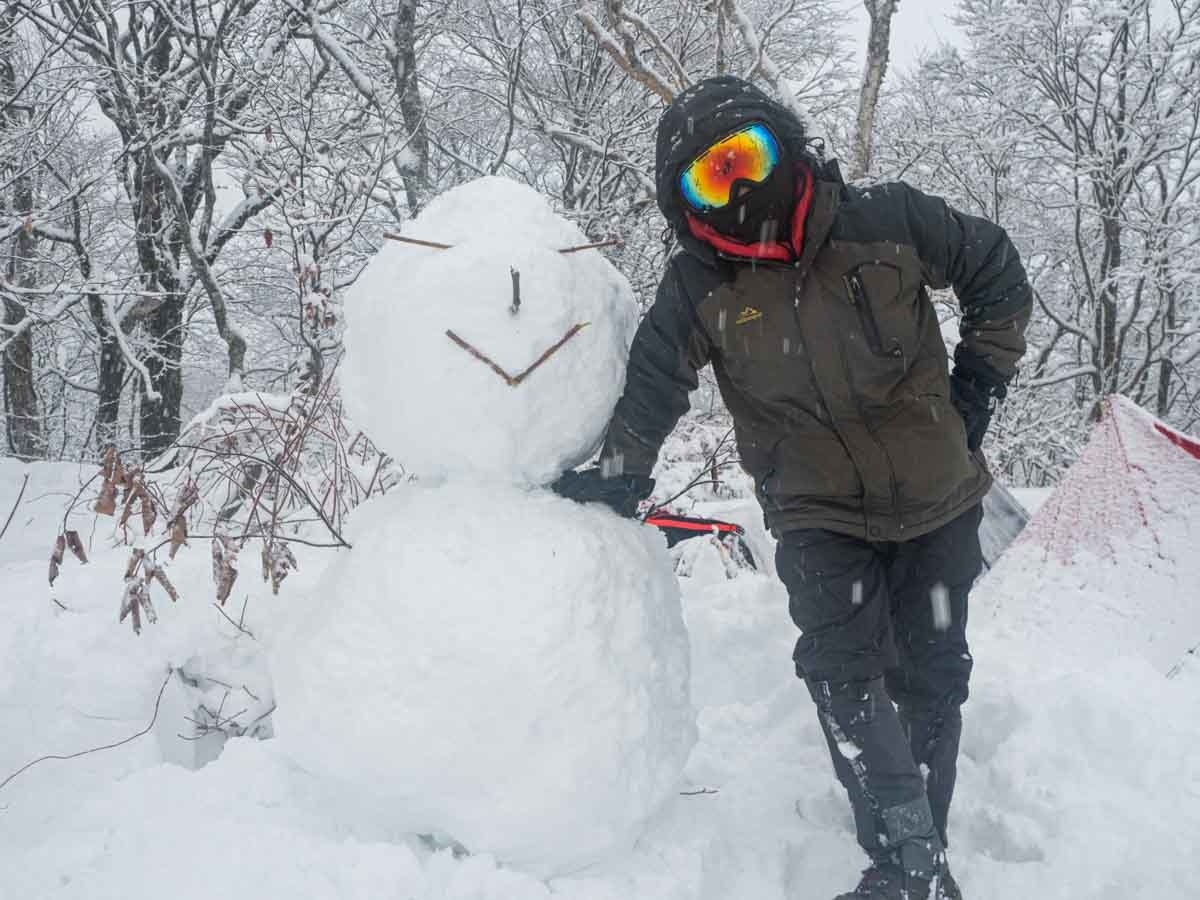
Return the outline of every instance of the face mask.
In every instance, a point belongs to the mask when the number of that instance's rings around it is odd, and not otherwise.
[[[769,243],[787,239],[790,229],[792,212],[795,204],[795,177],[789,169],[780,166],[765,182],[749,186],[745,192],[738,195],[744,188],[741,184],[735,187],[735,198],[725,207],[695,214],[722,234],[744,243]]]
[[[679,185],[683,200],[695,215],[723,234],[746,243],[775,241],[787,232],[793,204],[794,178],[791,166],[773,132],[763,123],[753,123],[716,141],[681,171]]]

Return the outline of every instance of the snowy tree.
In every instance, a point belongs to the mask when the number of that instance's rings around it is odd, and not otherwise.
[[[1029,332],[1031,348],[1014,401],[1006,404],[995,435],[1003,468],[1036,483],[1053,478],[1072,458],[1106,394],[1123,393],[1185,430],[1199,420],[1196,319],[1199,298],[1193,287],[1198,263],[1194,223],[1200,146],[1200,91],[1196,89],[1200,50],[1200,6],[1177,1],[1165,9],[1148,1],[1096,2],[973,0],[962,5],[960,23],[968,36],[968,47],[937,53],[889,98],[883,168],[951,198],[966,210],[997,219],[1014,234],[1033,280],[1038,308]]]
[[[185,371],[191,371],[192,409],[226,386],[236,390],[249,374],[267,379],[323,372],[323,356],[336,342],[335,292],[356,274],[384,226],[415,209],[427,187],[427,136],[410,151],[408,122],[425,118],[416,85],[414,3],[386,13],[360,3],[256,2],[232,6],[200,0],[163,0],[138,6],[21,0],[5,7],[4,39],[23,52],[6,54],[3,78],[4,237],[10,249],[4,283],[5,396],[18,404],[7,419],[12,447],[28,455],[45,415],[26,383],[38,377],[30,352],[41,340],[92,357],[92,371],[64,373],[61,382],[93,395],[90,425],[64,429],[99,450],[119,443],[155,455],[178,435],[185,408]],[[120,410],[136,411],[137,425],[118,435]],[[35,271],[33,248],[55,264]],[[38,93],[55,101],[42,108],[27,102]],[[217,353],[225,360],[220,372],[208,370]],[[299,351],[307,357],[302,367],[288,364]],[[258,367],[247,367],[248,352],[259,354]]]

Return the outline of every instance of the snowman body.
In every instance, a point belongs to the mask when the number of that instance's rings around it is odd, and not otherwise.
[[[674,791],[696,734],[689,694],[689,652],[676,583],[662,537],[652,528],[555,496],[543,485],[594,453],[621,388],[636,312],[628,284],[596,250],[560,253],[587,240],[529,188],[490,177],[462,186],[433,201],[414,225],[415,236],[452,245],[447,251],[399,244],[383,248],[347,300],[347,354],[341,376],[346,405],[368,434],[418,479],[356,509],[348,534],[353,547],[331,567],[318,594],[304,599],[275,648],[278,731],[302,766],[335,778],[400,830],[442,833],[468,848],[545,875],[572,871],[632,845],[646,819]]]

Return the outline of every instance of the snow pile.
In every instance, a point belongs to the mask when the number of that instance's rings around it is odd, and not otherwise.
[[[479,852],[463,858],[431,848],[395,825],[393,804],[291,761],[305,742],[293,733],[267,741],[231,739],[220,757],[198,771],[161,763],[173,755],[160,739],[188,729],[182,711],[163,703],[155,733],[111,751],[36,766],[0,792],[0,896],[36,900],[210,900],[291,900],[298,895],[371,900],[705,900],[713,897],[770,900],[829,897],[849,888],[862,864],[844,793],[833,777],[814,710],[789,661],[795,635],[754,502],[701,501],[690,512],[730,519],[746,526],[763,569],[730,577],[716,547],[702,540],[686,545],[690,575],[681,579],[700,736],[685,768],[685,796],[671,795],[633,848],[586,870],[544,881]],[[1002,561],[974,592],[970,634],[976,663],[951,826],[951,861],[966,896],[974,900],[1158,900],[1195,894],[1194,844],[1200,821],[1200,665],[1184,665],[1172,679],[1142,658],[1144,635],[1158,628],[1163,586],[1137,556],[1107,562],[1100,575],[1123,586],[1100,600],[1082,572],[1092,561],[1065,564],[1042,553]],[[246,647],[248,641],[205,602],[210,589],[206,553],[181,553],[171,574],[183,597],[138,638],[116,623],[115,591],[128,553],[93,542],[89,566],[64,566],[58,596],[68,611],[48,602],[45,585],[46,538],[10,532],[0,549],[19,539],[28,555],[0,566],[6,615],[0,618],[0,719],[9,726],[0,745],[0,779],[31,758],[120,740],[146,725],[167,664],[184,665],[194,655],[221,661],[220,646]],[[335,618],[341,598],[311,585],[326,555],[300,546],[301,567],[279,597],[252,591],[245,627],[278,650],[274,628],[295,610]],[[446,516],[404,533],[391,521],[385,554],[405,552],[408,541],[440,546],[442,561],[464,528]],[[522,570],[544,534],[536,519],[512,514],[495,521]],[[488,624],[505,629],[511,597],[487,584],[464,624],[477,637]],[[419,700],[443,721],[470,699],[454,667]],[[348,689],[326,727],[344,724],[349,753],[358,749],[357,698]],[[405,758],[434,731],[423,725],[371,753]],[[55,467],[35,466],[30,497],[66,488]],[[1104,630],[1065,627],[1082,608],[1111,617]],[[343,646],[335,676],[355,684],[362,664]],[[606,580],[629,568],[615,556],[587,571]],[[363,622],[363,650],[386,644],[381,628]],[[424,645],[418,618],[409,637],[391,628],[390,637]],[[296,705],[280,690],[279,731]],[[396,651],[395,691],[412,667]],[[1161,528],[1196,528],[1194,510]],[[369,784],[385,793],[398,777],[395,770]],[[565,594],[550,613],[580,608]],[[582,745],[594,740],[591,723],[575,735]],[[490,513],[506,509],[482,496],[477,504]],[[246,670],[220,675],[237,689]],[[305,660],[315,672],[327,665],[318,654]],[[406,583],[395,588],[395,603],[413,591]],[[613,600],[613,628],[626,600]],[[541,803],[541,789],[521,801]],[[331,609],[310,611],[321,597]]]
[[[19,833],[23,841],[33,841],[97,787],[163,760],[194,768],[217,756],[229,733],[268,734],[273,697],[262,648],[248,633],[262,633],[265,621],[277,619],[285,603],[251,572],[244,573],[227,613],[245,625],[242,632],[212,607],[211,559],[204,545],[181,549],[175,560],[160,559],[181,597],[177,604],[156,593],[159,621],[135,636],[128,623],[117,623],[130,547],[118,543],[116,522],[91,512],[99,482],[81,488],[95,472],[95,468],[46,462],[28,466],[0,458],[0,525],[28,472],[31,476],[22,502],[0,544],[0,719],[9,731],[0,743],[0,781],[29,761],[46,754],[64,755],[122,740],[146,727],[158,702],[159,716],[146,736],[108,751],[38,764],[0,791],[0,846]],[[65,522],[82,536],[89,562],[84,566],[69,553],[52,590],[47,585],[47,558],[69,502],[80,494],[85,500]],[[287,589],[303,590],[311,573],[300,571]],[[307,568],[310,560],[300,546],[296,550]],[[7,882],[0,878],[0,896],[7,898]],[[205,715],[202,705],[220,716]]]
[[[452,249],[432,249],[388,240],[346,298],[347,355],[339,376],[351,417],[409,471],[425,477],[470,471],[517,483],[544,484],[586,459],[598,444],[623,385],[625,356],[638,316],[629,283],[596,249],[562,255],[558,250],[587,243],[587,237],[571,223],[555,215],[544,197],[526,186],[490,176],[459,187],[433,200],[408,229],[413,237],[453,245]],[[520,305],[514,309],[514,277],[518,278]]]
[[[563,871],[630,845],[643,821],[675,786],[695,736],[688,691],[687,637],[682,624],[678,592],[657,531],[618,519],[603,508],[580,506],[545,493],[469,483],[397,491],[360,509],[353,519],[352,550],[331,569],[321,589],[295,609],[296,633],[280,636],[274,669],[281,706],[276,718],[280,738],[304,767],[341,778],[368,803],[380,803],[404,832],[439,831],[470,848],[531,869]]]

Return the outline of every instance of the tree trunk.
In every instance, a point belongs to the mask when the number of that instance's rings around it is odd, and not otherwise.
[[[6,432],[9,449],[13,455],[26,460],[40,458],[46,454],[34,374],[33,328],[29,327],[9,343],[3,355],[4,405]],[[22,288],[32,288],[36,283],[35,239],[30,230],[21,229],[14,238],[6,274],[10,283]],[[27,217],[32,213],[33,193],[31,177],[24,176],[17,179],[14,195],[14,210],[19,217]],[[7,293],[4,298],[4,322],[14,326],[25,317],[26,309],[17,297]]]
[[[1174,371],[1173,360],[1168,356],[1164,356],[1160,362],[1158,382],[1156,393],[1156,415],[1160,418],[1164,419],[1169,415],[1171,407],[1171,387]],[[1163,327],[1165,332],[1169,334],[1174,331],[1177,326],[1176,317],[1176,290],[1172,283],[1166,290],[1167,304]]]
[[[43,457],[45,451],[33,370],[33,334],[30,328],[7,345],[3,356],[4,406],[6,435],[9,452],[20,459],[29,460]],[[4,303],[4,320],[6,324],[15,324],[23,318],[25,311],[23,306],[6,296]]]
[[[26,460],[44,457],[45,450],[34,371],[33,328],[28,328],[8,343],[3,354],[4,408],[6,437],[9,450],[15,456]],[[4,268],[6,279],[19,288],[32,288],[36,282],[35,238],[30,228],[21,228],[14,236]],[[0,183],[12,177],[11,202],[0,196],[0,215],[8,211],[19,220],[27,220],[32,215],[34,195],[32,176],[27,172],[20,175],[21,161],[16,158],[0,159]],[[16,89],[15,51],[12,36],[15,32],[9,10],[0,12],[0,104],[13,97]],[[14,326],[24,319],[27,311],[19,295],[5,293],[3,300],[3,322]],[[0,106],[0,131],[17,131],[23,117],[17,109]],[[6,332],[0,332],[0,343],[6,336]]]
[[[872,160],[872,145],[874,124],[880,91],[885,76],[890,54],[890,26],[899,0],[864,0],[864,5],[868,13],[870,22],[857,119],[857,131],[854,144],[850,180],[862,179],[869,172]]]
[[[179,436],[181,428],[181,407],[183,384],[181,364],[184,339],[183,312],[183,297],[175,296],[168,298],[144,323],[153,337],[152,351],[144,358],[152,386],[160,397],[153,399],[142,392],[139,412],[141,448],[144,458],[150,459],[165,451]]]
[[[120,402],[126,371],[126,363],[113,327],[105,317],[99,295],[91,294],[88,299],[89,314],[98,337],[100,352],[98,371],[98,406],[95,430],[95,445],[99,455],[103,456],[108,448],[118,446],[117,438],[119,425]]]
[[[1099,295],[1100,303],[1097,312],[1097,325],[1102,354],[1101,367],[1105,380],[1105,394],[1116,390],[1119,383],[1120,365],[1117,350],[1117,328],[1119,289],[1116,280],[1122,264],[1122,225],[1116,214],[1109,214],[1104,216],[1103,227],[1105,248],[1104,253],[1105,263],[1101,266],[1102,289]]]
[[[392,22],[392,49],[389,54],[397,94],[400,99],[401,110],[409,139],[408,149],[413,161],[406,169],[404,181],[410,215],[415,216],[423,206],[429,190],[429,144],[426,112],[417,82],[415,46],[416,40],[416,12],[419,0],[397,0],[395,15]]]

